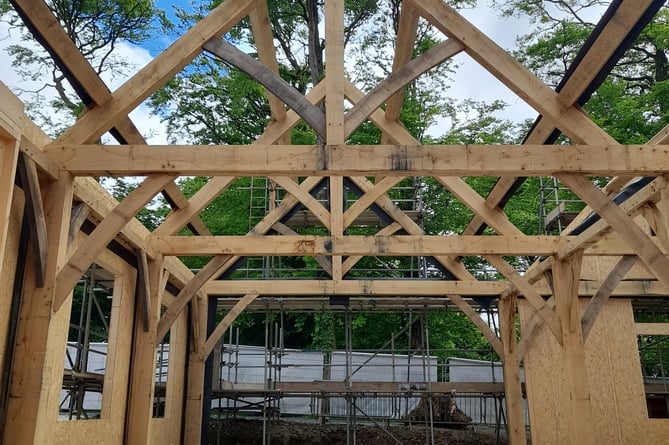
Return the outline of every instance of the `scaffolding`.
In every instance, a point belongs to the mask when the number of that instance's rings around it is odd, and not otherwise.
[[[539,232],[549,235],[556,235],[561,233],[574,219],[585,206],[583,202],[566,187],[559,182],[556,177],[539,177],[539,218]]]
[[[395,443],[402,443],[393,437],[391,426],[402,426],[424,429],[426,443],[434,443],[434,428],[494,428],[498,438],[502,437],[506,421],[501,367],[491,350],[433,350],[429,341],[429,319],[427,310],[409,310],[407,324],[393,334],[381,348],[370,350],[352,349],[351,310],[343,307],[338,315],[344,320],[344,347],[339,349],[299,350],[285,348],[284,312],[265,311],[265,346],[240,345],[240,329],[231,327],[214,350],[211,423],[217,426],[217,443],[224,443],[225,432],[219,427],[225,419],[261,419],[263,423],[263,444],[269,444],[273,422],[298,420],[302,422],[328,423],[345,426],[348,445],[356,442],[357,428],[362,425],[380,427]],[[464,364],[478,369],[487,378],[466,382],[454,377],[455,382],[448,377],[463,369]],[[473,354],[488,355],[488,360],[450,361],[441,357],[465,356]],[[463,416],[452,418],[452,402]],[[400,344],[400,337],[407,343]]]

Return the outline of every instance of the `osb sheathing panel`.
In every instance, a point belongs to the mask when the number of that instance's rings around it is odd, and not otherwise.
[[[187,335],[188,323],[188,311],[183,311],[170,331],[170,348],[166,396],[165,416],[161,418],[153,418],[151,428],[151,443],[157,445],[180,444],[184,396],[186,359],[188,343]]]
[[[69,297],[51,321],[50,329],[54,338],[47,349],[51,364],[48,380],[48,394],[43,394],[42,400],[46,400],[47,421],[49,425],[41,425],[40,430],[45,431],[50,443],[63,444],[83,443],[88,444],[122,444],[124,440],[128,382],[130,365],[130,353],[136,280],[136,271],[108,251],[103,251],[96,263],[115,275],[108,353],[103,396],[101,419],[68,421],[58,420],[58,409],[62,380],[62,371],[64,367],[64,355],[67,337],[66,332],[69,322],[72,301]]]
[[[647,414],[632,312],[630,300],[616,300],[609,301],[595,323],[586,343],[586,363],[593,417],[593,428],[598,441],[603,444],[652,444],[667,443],[669,435],[669,419],[648,419]],[[525,357],[526,386],[530,413],[532,442],[539,444],[567,444],[578,443],[578,438],[569,438],[566,413],[569,399],[560,347],[548,329],[544,327],[537,334]],[[521,328],[528,320],[532,312],[527,302],[522,301],[520,305]],[[582,300],[582,309],[588,301]]]
[[[15,274],[17,262],[18,249],[20,238],[21,223],[23,215],[24,203],[22,190],[14,186],[13,199],[11,207],[5,251],[3,263],[0,266],[0,369],[4,369],[6,357],[8,352],[5,349],[9,332],[10,315]]]

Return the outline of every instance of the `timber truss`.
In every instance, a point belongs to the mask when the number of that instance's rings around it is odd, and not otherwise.
[[[610,297],[669,297],[669,211],[667,175],[669,167],[668,129],[642,145],[622,146],[592,121],[581,107],[663,2],[658,0],[614,1],[556,92],[554,91],[441,0],[405,0],[402,5],[393,72],[369,92],[360,91],[344,74],[344,1],[325,0],[326,76],[304,96],[279,77],[267,5],[261,0],[226,0],[114,92],[110,92],[41,1],[11,0],[22,18],[66,75],[88,108],[73,126],[53,141],[5,109],[0,116],[4,130],[0,185],[0,211],[8,215],[16,170],[25,193],[34,248],[35,297],[49,302],[50,311],[57,313],[71,298],[73,287],[106,248],[115,252],[139,272],[137,312],[142,314],[144,341],[135,344],[133,355],[151,369],[150,351],[188,307],[191,319],[189,366],[189,391],[197,389],[197,376],[221,336],[243,309],[272,305],[301,309],[320,307],[334,297],[347,297],[351,307],[433,307],[456,306],[477,325],[504,362],[509,421],[513,443],[525,443],[518,367],[535,331],[545,325],[568,351],[568,364],[574,367],[567,380],[577,396],[583,395],[583,345],[599,311]],[[245,72],[267,89],[272,117],[263,134],[249,146],[149,146],[127,115],[204,51]],[[521,146],[423,145],[408,133],[399,120],[404,88],[425,72],[464,52],[536,110],[539,116]],[[555,176],[589,206],[560,236],[529,236],[512,223],[502,210],[525,176]],[[239,177],[265,176],[286,191],[285,196],[245,237],[211,233],[199,214]],[[475,215],[462,234],[430,234],[394,203],[387,192],[406,177],[433,177]],[[313,256],[328,278],[300,280],[228,279],[232,271],[248,256]],[[351,278],[347,275],[362,257],[423,257],[441,272],[441,279]],[[145,175],[143,182],[120,203],[107,196],[92,177]],[[151,233],[133,217],[160,192],[174,208],[162,224]],[[258,55],[255,59],[226,42],[222,36],[245,17],[250,17]],[[447,37],[443,43],[412,59],[418,21],[423,19]],[[328,235],[301,235],[285,223],[298,208],[308,209]],[[365,121],[370,121],[384,133],[380,145],[348,145],[348,136]],[[483,322],[476,309],[478,297],[496,298],[500,315],[501,337]],[[371,209],[385,221],[375,234],[356,236],[346,232],[362,212]],[[149,401],[137,395],[128,418],[127,434],[142,437]],[[462,257],[480,257],[504,279],[481,282],[463,264]],[[324,143],[317,145],[290,145],[288,132],[301,121],[311,127]],[[514,321],[518,297],[532,305],[535,316],[517,341]],[[174,181],[184,175],[211,176],[206,185],[188,200]],[[229,312],[208,336],[204,328],[210,297]],[[479,195],[461,177],[492,176],[499,178],[486,197]],[[603,259],[609,264],[607,273],[597,279],[580,280],[582,266]],[[202,269],[193,274],[177,259],[181,256],[211,257]],[[505,256],[539,257],[525,274],[518,273]],[[621,204],[612,198],[638,177],[648,178]],[[573,426],[587,443],[588,416],[575,409]],[[203,407],[189,394],[186,409],[191,421]],[[613,177],[603,190],[588,180],[588,175]],[[136,376],[132,387],[151,386],[150,373]],[[121,145],[100,145],[96,141],[109,131]],[[552,145],[558,133],[568,136],[571,145]],[[576,310],[579,297],[590,298],[583,314]],[[327,190],[327,204],[314,197],[316,190]],[[635,267],[643,278],[622,280]],[[358,197],[352,205],[343,205],[350,193]],[[15,408],[29,417],[30,404]],[[198,429],[187,430],[195,444]],[[26,383],[40,386],[36,376]],[[176,235],[188,226],[190,235]]]

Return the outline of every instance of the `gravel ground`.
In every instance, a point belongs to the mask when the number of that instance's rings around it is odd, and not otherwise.
[[[355,440],[351,439],[351,444],[374,445],[398,444],[411,445],[423,445],[427,444],[442,445],[487,445],[508,444],[504,438],[498,442],[494,431],[490,430],[486,431],[469,429],[461,430],[435,428],[431,431],[434,436],[434,442],[424,425],[400,426],[393,426],[385,430],[372,425],[358,425],[355,436]],[[278,445],[346,445],[347,433],[345,425],[337,424],[319,425],[315,423],[302,423],[290,421],[279,421],[273,420],[270,425],[270,443]],[[234,419],[236,420],[222,420],[211,424],[209,445],[253,445],[262,444],[263,430],[263,422],[259,420]]]

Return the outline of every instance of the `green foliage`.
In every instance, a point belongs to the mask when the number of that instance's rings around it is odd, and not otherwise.
[[[108,73],[116,77],[127,72],[131,62],[119,56],[117,48],[121,42],[138,43],[153,37],[154,27],[154,19],[161,14],[151,0],[47,0],[46,3],[82,54],[98,74]],[[64,75],[42,47],[30,44],[34,39],[6,0],[0,4],[0,15],[14,28],[20,29],[22,43],[8,46],[7,51],[12,60],[12,67],[23,79],[45,83],[33,91],[22,91],[33,95],[27,110],[30,115],[53,135],[60,133],[71,124],[83,108],[80,98],[76,97],[69,87]],[[51,88],[57,93],[57,99],[46,100],[42,90],[47,87]]]

